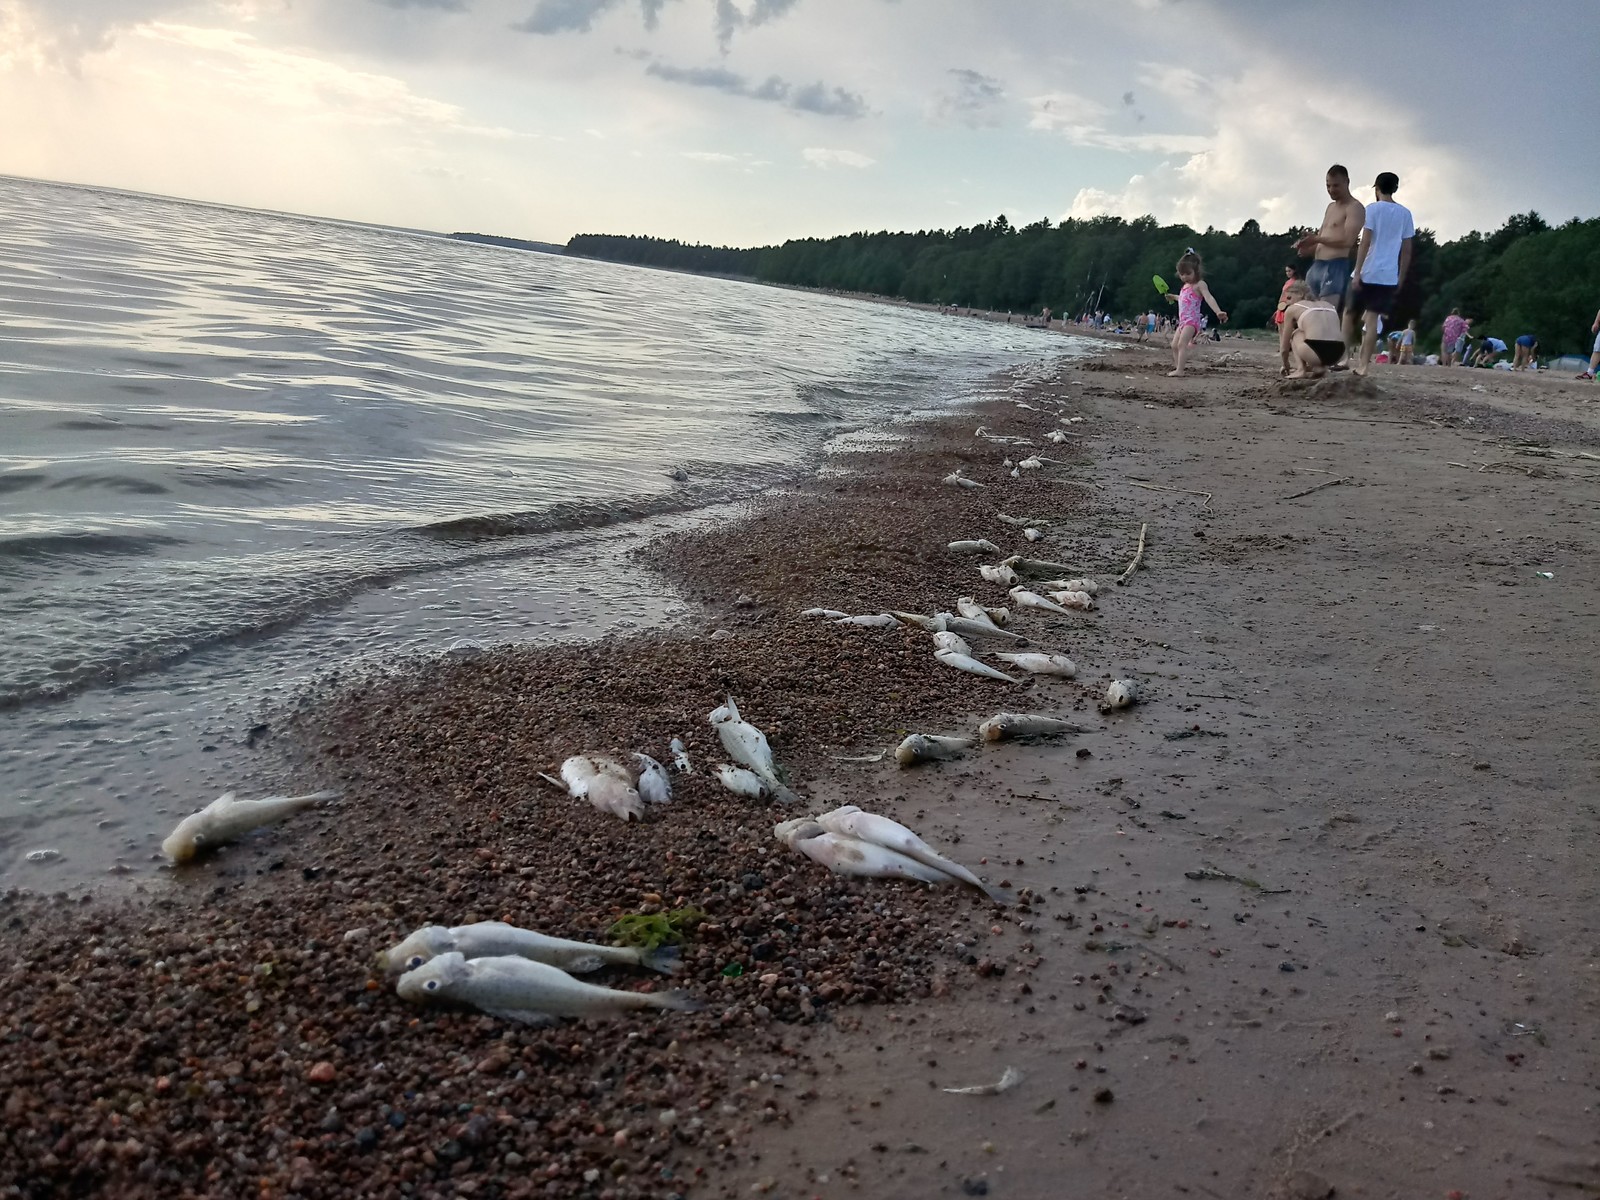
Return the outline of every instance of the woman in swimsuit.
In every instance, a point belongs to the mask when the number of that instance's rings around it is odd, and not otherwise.
[[[1178,324],[1172,343],[1175,369],[1168,373],[1168,377],[1182,377],[1188,352],[1201,331],[1202,301],[1211,308],[1220,322],[1227,323],[1227,313],[1220,309],[1204,281],[1202,263],[1199,254],[1191,248],[1176,263],[1176,272],[1184,286],[1176,296],[1169,292],[1166,298],[1178,304]]]
[[[1306,283],[1299,282],[1289,289],[1290,304],[1285,310],[1285,319],[1280,329],[1280,353],[1284,375],[1289,378],[1319,378],[1327,374],[1328,367],[1338,362],[1345,352],[1339,315],[1333,304],[1326,300],[1311,300]]]

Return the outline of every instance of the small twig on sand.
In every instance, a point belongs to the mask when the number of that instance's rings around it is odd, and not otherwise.
[[[564,792],[568,790],[567,785],[561,780],[541,771],[536,773],[539,778],[556,788]]]
[[[1338,1132],[1345,1126],[1362,1115],[1361,1110],[1353,1110],[1321,1131],[1314,1140],[1320,1140],[1331,1136]]]
[[[1238,701],[1239,698],[1231,695],[1221,694],[1191,693],[1186,693],[1187,696],[1193,698],[1204,698],[1233,701]]]
[[[1147,523],[1142,523],[1136,553],[1125,571],[1120,575],[1116,581],[1119,586],[1124,585],[1133,574],[1141,562],[1144,551],[1147,527]]]
[[[1600,1184],[1576,1179],[1565,1178],[1543,1173],[1533,1173],[1530,1177],[1538,1181],[1558,1186],[1565,1186],[1595,1194],[1600,1196]]]
[[[1323,489],[1350,482],[1350,477],[1342,477],[1326,481],[1308,489],[1282,498],[1286,501],[1306,496]]]
[[[1128,481],[1132,486],[1148,490],[1154,490],[1178,492],[1204,496],[1205,500],[1201,507],[1204,508],[1208,507],[1213,494],[1207,491]]]

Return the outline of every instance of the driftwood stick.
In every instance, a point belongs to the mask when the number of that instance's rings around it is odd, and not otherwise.
[[[1148,527],[1148,523],[1142,523],[1135,555],[1126,569],[1116,581],[1119,586],[1124,585],[1140,565],[1145,548],[1146,532]]]
[[[1327,481],[1305,490],[1282,498],[1286,500],[1304,497],[1322,489],[1348,483],[1351,477],[1342,477]]]
[[[1204,496],[1205,500],[1201,507],[1205,508],[1209,506],[1213,493],[1206,491],[1137,482],[1127,481],[1132,486],[1148,490],[1156,490],[1177,492]]]

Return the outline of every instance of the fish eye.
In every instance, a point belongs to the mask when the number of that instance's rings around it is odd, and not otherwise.
[[[205,835],[201,833],[197,833],[193,836],[193,840],[196,845],[200,845],[205,843],[206,839]]]
[[[425,990],[432,991],[437,991],[440,985],[438,980],[429,980],[424,983]]]
[[[406,961],[408,969],[414,969],[423,965],[425,959],[420,955],[414,955]]]

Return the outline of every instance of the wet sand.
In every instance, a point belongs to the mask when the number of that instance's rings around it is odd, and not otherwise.
[[[1596,530],[1600,462],[1519,454],[1508,438],[1547,438],[1554,452],[1592,453],[1600,427],[1582,384],[1417,367],[1304,390],[1273,382],[1274,355],[1229,344],[1186,381],[1166,381],[1163,353],[1134,348],[1015,390],[1014,399],[911,429],[911,444],[761,501],[741,524],[657,540],[644,556],[701,614],[684,628],[572,647],[508,652],[354,686],[279,723],[262,756],[290,755],[305,786],[343,786],[341,804],[262,834],[132,902],[78,904],[7,893],[0,910],[11,969],[0,1008],[0,1186],[20,1194],[638,1196],[1184,1195],[1561,1196],[1599,1192],[1596,1047]],[[678,981],[707,1002],[706,1011],[532,1030],[475,1014],[408,1009],[370,968],[372,952],[424,922],[503,918],[568,936],[599,938],[619,914],[691,904],[706,911]],[[851,802],[897,817],[1025,902],[1003,910],[968,893],[835,879],[771,840],[775,810],[720,794],[705,773],[719,757],[704,715],[731,690],[817,810]],[[1078,565],[1105,585],[1095,614],[1015,616],[1017,629],[1078,661],[1078,681],[1006,685],[940,667],[920,631],[841,629],[796,615],[804,606],[929,611],[965,594],[1006,602],[943,543],[960,536]],[[664,751],[674,733],[686,738],[698,769],[643,827],[622,826],[536,778],[579,749]],[[990,748],[958,764],[907,771],[863,761],[913,729],[956,733],[999,708],[1068,713],[1091,731],[1055,746]],[[1083,434],[1039,452],[1063,462],[1010,481],[976,424],[1007,435]],[[1094,704],[1109,678],[1142,678],[1144,703],[1106,716]],[[1047,540],[1031,548],[992,516],[996,510],[1049,519]],[[939,1088],[993,1082],[1011,1064],[1026,1077],[1001,1096],[950,1096]],[[1144,523],[1144,568],[1114,588]],[[988,489],[942,486],[956,465]],[[661,986],[609,970],[611,986]]]

